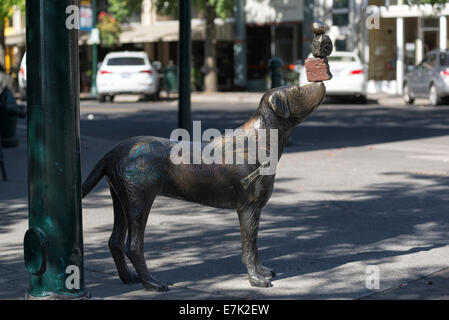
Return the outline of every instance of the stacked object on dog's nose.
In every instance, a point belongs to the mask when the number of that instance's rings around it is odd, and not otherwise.
[[[316,82],[329,80],[333,77],[329,69],[329,66],[327,58],[331,53],[333,49],[332,41],[330,39],[325,33],[326,31],[326,27],[323,23],[319,21],[315,21],[312,25],[312,31],[315,35],[312,44],[312,53],[315,58],[309,58],[305,60],[305,66],[307,78],[308,82]]]

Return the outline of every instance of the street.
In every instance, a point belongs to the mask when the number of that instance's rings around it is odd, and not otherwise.
[[[330,99],[293,132],[291,145],[286,148],[279,164],[273,195],[262,213],[259,240],[260,255],[264,264],[277,270],[272,288],[264,289],[250,287],[241,258],[239,226],[236,212],[160,197],[154,203],[146,229],[145,254],[149,268],[155,278],[170,284],[168,293],[145,292],[140,284],[125,285],[121,283],[107,245],[112,228],[112,203],[106,183],[102,181],[83,202],[84,250],[87,289],[94,297],[124,299],[335,299],[382,298],[383,291],[412,285],[421,279],[449,267],[449,106],[430,107],[426,100],[417,100],[414,105],[404,105],[401,98],[384,95],[372,96],[365,105]],[[81,149],[82,177],[86,176],[103,154],[120,141],[131,136],[148,135],[168,137],[177,124],[177,100],[154,102],[138,102],[133,96],[123,96],[112,102],[81,101]],[[28,286],[28,275],[23,262],[23,236],[27,228],[27,198],[26,121],[20,119],[18,128],[21,144],[18,148],[4,150],[9,182],[0,181],[0,270],[0,298],[22,298]],[[192,120],[201,120],[202,130],[234,128],[246,121],[255,110],[262,94],[258,93],[193,94]],[[443,276],[428,285],[425,290],[393,294],[392,298],[448,298],[449,280]],[[378,289],[366,286],[372,265],[379,274]]]

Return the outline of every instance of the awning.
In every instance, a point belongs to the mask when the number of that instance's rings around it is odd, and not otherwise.
[[[24,32],[20,32],[22,33],[16,33],[9,35],[5,37],[5,45],[8,46],[25,46],[26,40],[26,33]]]
[[[142,25],[131,26],[123,31],[120,37],[120,43],[130,43],[161,42],[171,42],[179,40],[179,21],[170,21],[168,22],[161,22],[146,26]],[[229,22],[225,22],[220,24],[216,24],[216,28],[217,40],[222,41],[233,41],[234,35],[234,24]],[[206,28],[204,22],[196,22],[192,21],[192,40],[198,40],[200,41],[205,39],[205,32]]]
[[[449,15],[449,5],[440,6],[439,10],[433,6],[429,4],[424,5],[411,5],[413,6],[405,5],[393,5],[388,7],[382,6],[378,9],[376,11],[380,10],[380,17],[385,18],[395,18],[422,17],[430,17],[445,16]]]

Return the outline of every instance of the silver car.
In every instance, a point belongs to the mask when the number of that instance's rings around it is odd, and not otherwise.
[[[428,98],[431,105],[435,106],[442,103],[443,99],[449,96],[449,50],[433,50],[426,54],[421,63],[417,66],[408,66],[407,71],[405,75],[403,89],[403,98],[406,104],[412,104],[416,98]]]

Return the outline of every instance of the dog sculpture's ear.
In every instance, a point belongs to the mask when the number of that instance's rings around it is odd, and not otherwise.
[[[275,91],[274,91],[268,99],[268,104],[273,111],[274,111],[276,115],[282,118],[286,119],[290,117],[290,109],[289,104],[288,93],[284,90],[279,89]]]

